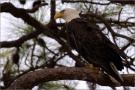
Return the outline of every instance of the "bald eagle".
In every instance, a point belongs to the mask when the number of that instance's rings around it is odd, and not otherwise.
[[[58,13],[55,14],[54,19],[61,18],[65,20],[66,21],[66,25],[67,35],[69,41],[72,47],[76,49],[76,50],[87,62],[92,63],[97,66],[101,68],[107,73],[120,83],[124,82],[118,71],[119,70],[121,71],[124,67],[122,62],[122,58],[126,58],[126,56],[124,52],[123,52],[114,44],[99,30],[100,29],[96,27],[90,23],[85,20],[81,18],[80,17],[78,13],[75,9],[67,8],[63,10],[62,10]]]

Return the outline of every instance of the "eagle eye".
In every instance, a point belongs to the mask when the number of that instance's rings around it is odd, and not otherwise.
[[[65,10],[61,10],[60,13],[64,13]]]

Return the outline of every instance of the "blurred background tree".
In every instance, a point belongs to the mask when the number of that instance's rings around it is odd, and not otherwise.
[[[39,22],[42,23],[47,30],[37,30],[38,24],[36,28],[36,23],[32,24],[26,23],[27,20],[21,19],[14,17],[10,14],[6,13],[1,13],[1,18],[5,20],[2,21],[1,28],[2,32],[1,33],[0,63],[1,82],[0,84],[2,90],[8,87],[19,77],[29,72],[41,69],[65,67],[80,67],[85,66],[86,63],[78,54],[73,48],[71,48],[67,40],[65,30],[64,21],[59,19],[56,22],[53,18],[55,13],[67,7],[71,7],[76,9],[79,13],[81,17],[85,19],[89,22],[96,25],[100,28],[103,33],[122,50],[127,54],[128,58],[129,59],[123,60],[124,67],[125,69],[120,73],[134,73],[135,69],[135,61],[134,63],[135,57],[134,55],[135,45],[134,41],[135,37],[135,26],[134,19],[135,21],[134,10],[134,1],[130,1],[126,0],[123,1],[119,0],[55,0],[14,0],[8,0],[5,2],[11,3],[18,8],[25,8],[25,12],[29,13],[33,17]],[[43,83],[37,86],[36,85],[36,89],[44,89],[46,90],[53,89],[57,90],[62,89],[75,89],[79,81],[61,80],[63,81],[47,82]],[[102,87],[95,83],[87,82],[86,84],[90,90],[94,90],[97,88]],[[120,88],[127,90],[131,87],[124,87],[124,86]],[[118,88],[110,87],[115,90]],[[5,1],[3,0],[3,4]]]

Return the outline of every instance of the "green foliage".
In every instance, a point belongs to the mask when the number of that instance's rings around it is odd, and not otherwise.
[[[54,83],[52,82],[44,82],[46,83],[42,83],[40,86],[40,88],[44,88],[46,90],[52,89],[53,90],[60,90],[58,89],[63,88],[63,85]]]
[[[51,90],[49,89],[54,90],[75,90],[75,86],[78,84],[76,82],[68,81],[62,81],[64,80],[60,81],[56,82],[58,81],[52,81],[43,83],[39,85],[39,88],[42,88],[46,90]]]
[[[9,56],[13,51],[13,49],[1,49],[0,52],[0,57],[1,59]]]

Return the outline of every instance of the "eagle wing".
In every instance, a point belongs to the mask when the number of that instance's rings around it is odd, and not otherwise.
[[[124,53],[114,44],[99,30],[100,29],[84,20],[79,18],[75,19],[74,19],[67,24],[67,33],[68,39],[72,47],[76,49],[80,55],[82,55],[85,59],[87,61],[90,63],[94,63],[96,65],[100,67],[104,70],[109,74],[115,77],[119,81],[121,81],[118,76],[116,72],[112,69],[111,63],[113,62],[116,67],[118,70],[122,70],[123,68],[122,60],[121,57],[125,58],[126,57]]]

